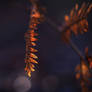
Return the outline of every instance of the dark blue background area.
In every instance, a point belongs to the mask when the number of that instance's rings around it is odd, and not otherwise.
[[[38,31],[39,35],[39,41],[38,45],[39,53],[39,64],[36,68],[36,72],[34,72],[31,80],[32,80],[33,85],[29,92],[81,92],[80,90],[80,86],[76,80],[75,77],[75,68],[80,62],[80,57],[74,52],[70,46],[68,46],[62,42],[61,38],[61,34],[57,32],[49,25],[45,22],[38,26],[40,27]],[[15,92],[15,88],[12,86],[14,82],[18,76],[24,76],[26,75],[24,70],[25,64],[24,58],[25,56],[25,45],[24,34],[27,30],[28,29],[29,15],[29,5],[27,0],[1,0],[0,3],[0,92]],[[45,6],[47,8],[48,14],[47,14],[52,20],[58,24],[63,24],[64,20],[64,15],[69,13],[72,8],[77,2],[80,6],[81,5],[83,1],[84,1],[88,2],[89,0],[40,0],[41,4]],[[89,48],[90,53],[92,53],[92,10],[88,18],[89,24],[89,32],[84,34],[84,35],[76,37],[73,36],[72,38],[74,42],[83,53],[84,53],[84,49],[87,45]],[[54,90],[50,91],[51,88],[55,88]],[[45,86],[46,88],[44,90],[44,84]],[[48,87],[46,87],[47,85],[51,85]]]

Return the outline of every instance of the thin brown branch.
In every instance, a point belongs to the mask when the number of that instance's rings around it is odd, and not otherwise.
[[[60,29],[62,28],[58,27],[58,25],[49,18],[46,19],[46,20],[48,24],[52,27],[53,27],[53,29],[61,33],[62,35],[62,32],[68,29],[70,27],[68,27],[64,29]],[[78,55],[79,56],[84,60],[85,60],[84,55],[83,57],[82,53],[78,48],[72,41],[72,40],[69,39],[69,43],[72,48]],[[71,24],[72,25],[75,23]]]

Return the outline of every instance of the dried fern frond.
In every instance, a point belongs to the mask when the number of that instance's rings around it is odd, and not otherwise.
[[[26,46],[26,52],[25,61],[26,65],[25,70],[27,73],[29,77],[31,77],[31,73],[35,71],[35,64],[38,64],[38,60],[37,62],[38,58],[36,54],[38,51],[36,48],[35,50],[36,44],[37,46],[36,42],[38,39],[37,38],[38,34],[36,32],[38,28],[37,27],[39,23],[40,25],[40,19],[41,21],[42,17],[41,13],[40,13],[37,5],[34,0],[31,0],[32,4],[31,13],[30,14],[29,29],[25,34]]]
[[[65,42],[69,42],[68,41],[71,36],[73,32],[75,36],[76,35],[77,36],[79,34],[83,34],[83,33],[88,31],[88,23],[87,19],[88,15],[90,12],[92,8],[92,4],[87,3],[89,4],[87,4],[84,2],[81,7],[82,8],[78,9],[79,7],[77,3],[74,8],[70,11],[70,15],[68,16],[69,15],[65,15],[65,25],[63,27],[63,31],[62,36],[64,40],[65,38]]]

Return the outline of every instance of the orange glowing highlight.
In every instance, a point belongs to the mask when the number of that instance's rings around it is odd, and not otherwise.
[[[37,62],[38,59],[38,56],[35,54],[39,51],[36,49],[35,49],[37,44],[36,43],[37,39],[38,41],[37,35],[38,37],[37,31],[37,27],[39,23],[40,25],[41,16],[40,11],[39,13],[38,7],[34,1],[32,0],[33,5],[31,11],[29,25],[29,29],[26,33],[25,35],[26,45],[26,52],[25,61],[26,65],[25,70],[26,71],[28,76],[31,77],[31,73],[35,71],[35,64],[38,64],[38,60]]]
[[[78,4],[76,4],[74,8],[70,11],[70,15],[68,16],[69,15],[65,15],[65,23],[63,31],[64,29],[64,31],[62,35],[65,35],[63,36],[62,36],[66,43],[68,43],[68,41],[70,38],[72,34],[72,33],[77,36],[78,34],[82,34],[86,32],[88,32],[88,23],[87,19],[88,15],[90,12],[92,8],[92,4],[87,4],[84,2],[81,7],[80,10]]]

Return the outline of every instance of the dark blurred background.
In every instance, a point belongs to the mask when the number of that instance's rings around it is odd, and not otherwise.
[[[40,43],[38,48],[39,50],[39,64],[36,68],[36,72],[32,73],[32,77],[30,80],[26,75],[26,74],[24,70],[25,65],[24,61],[25,53],[25,45],[24,34],[27,30],[28,28],[29,14],[29,5],[28,0],[0,0],[0,92],[81,92],[80,86],[78,82],[75,78],[75,67],[80,63],[80,59],[74,51],[68,46],[64,44],[61,40],[61,36],[62,35],[57,32],[49,25],[45,22],[40,25],[39,32],[40,36],[38,37],[40,38],[39,43]],[[48,15],[52,20],[58,24],[63,24],[64,20],[64,16],[65,14],[69,14],[70,11],[74,6],[77,2],[80,6],[84,1],[89,2],[89,0],[40,0],[41,4],[45,6],[47,8],[48,14]],[[75,37],[72,38],[75,43],[82,52],[84,53],[84,49],[87,45],[89,48],[90,53],[92,53],[92,10],[88,18],[89,24],[89,32],[81,36]]]

